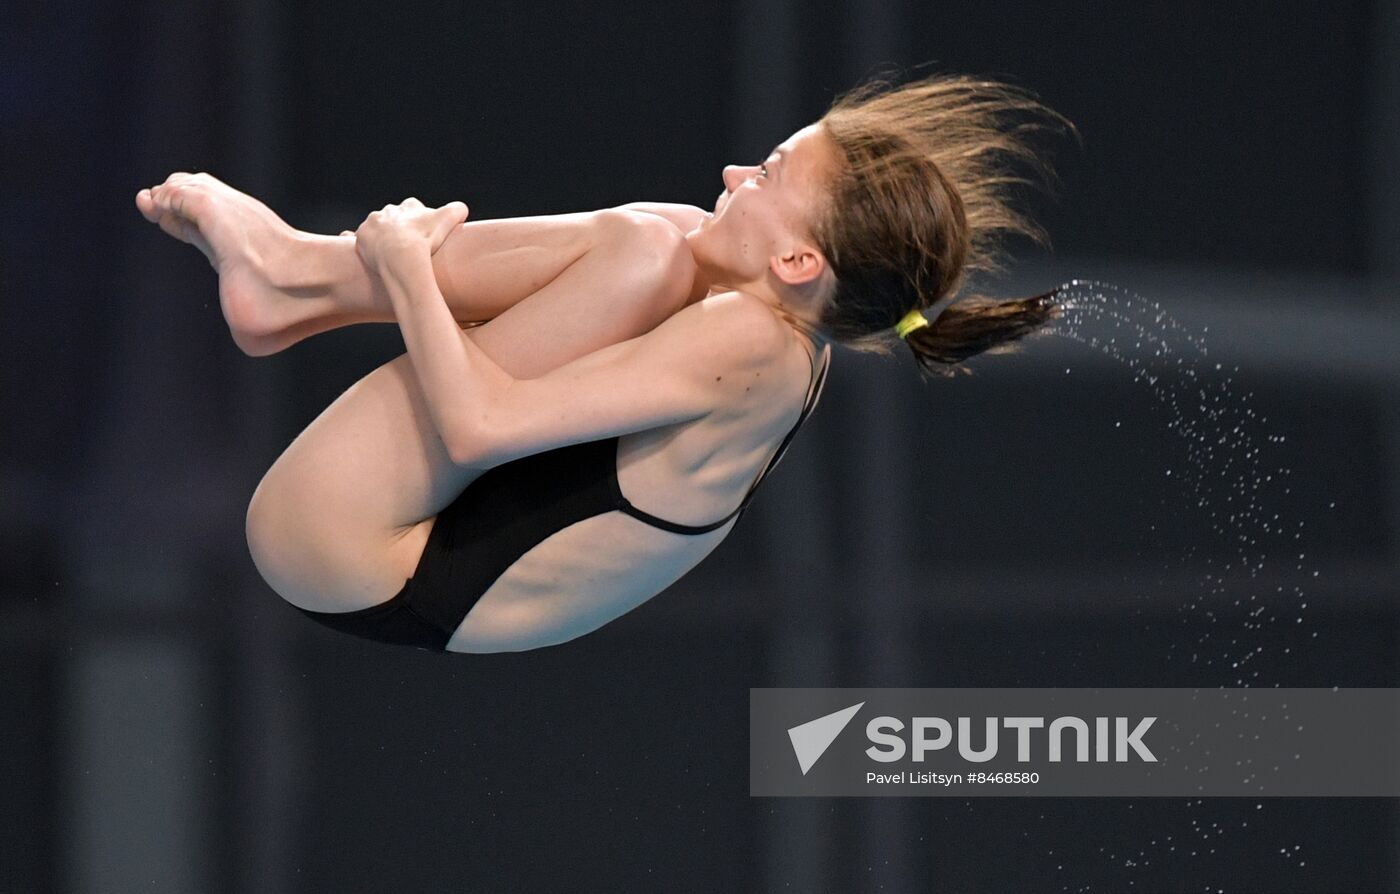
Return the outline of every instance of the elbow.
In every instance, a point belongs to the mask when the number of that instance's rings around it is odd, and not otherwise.
[[[453,439],[444,438],[444,442],[449,459],[454,465],[466,467],[479,467],[483,465],[479,452],[475,450],[467,443]]]
[[[449,459],[455,465],[473,467],[488,467],[493,464],[491,460],[492,452],[491,443],[486,434],[485,427],[480,421],[469,418],[457,422],[449,427],[445,426],[441,434],[441,439]]]
[[[483,468],[500,464],[510,448],[508,441],[518,427],[505,424],[517,417],[519,402],[512,387],[518,382],[501,372],[499,378],[482,377],[470,395],[458,394],[448,408],[450,416],[440,428],[441,439],[449,459],[456,465]]]
[[[483,375],[469,394],[458,393],[446,409],[450,415],[440,427],[440,436],[449,459],[456,465],[480,468],[488,468],[502,463],[503,451],[507,449],[508,426],[503,423],[515,417],[511,407],[516,406],[513,389],[516,381],[497,368],[498,377]]]

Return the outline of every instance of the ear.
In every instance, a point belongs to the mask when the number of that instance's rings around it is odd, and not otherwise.
[[[791,286],[798,287],[814,282],[821,277],[828,265],[821,253],[809,244],[799,242],[793,244],[784,255],[776,255],[770,258],[770,268],[779,279]]]

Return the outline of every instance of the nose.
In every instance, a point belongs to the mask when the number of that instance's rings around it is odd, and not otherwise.
[[[744,182],[749,173],[756,170],[756,166],[747,166],[727,165],[723,170],[722,178],[727,189],[731,192]]]

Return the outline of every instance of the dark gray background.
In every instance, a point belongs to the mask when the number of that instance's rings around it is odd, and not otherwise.
[[[609,3],[90,2],[10,4],[0,36],[0,381],[0,731],[0,889],[33,891],[628,890],[762,891],[1400,890],[1400,807],[1385,799],[1145,800],[750,799],[747,794],[747,689],[766,686],[1218,686],[1246,675],[1220,658],[1225,648],[1268,647],[1247,666],[1252,686],[1396,686],[1400,465],[1396,287],[1400,280],[1400,13],[1389,3],[708,2],[641,8]],[[1182,462],[1170,417],[1125,370],[1077,343],[1046,338],[1017,357],[984,357],[970,379],[920,383],[911,360],[838,354],[822,405],[730,540],[675,588],[603,630],[564,646],[520,655],[442,657],[377,649],[306,624],[257,578],[242,538],[243,511],[261,472],[333,396],[400,348],[391,326],[330,333],[265,361],[239,355],[222,327],[209,265],[141,220],[131,197],[173,170],[207,170],[266,199],[298,227],[333,232],[404,196],[467,201],[478,218],[597,208],[635,200],[712,203],[723,163],[750,162],[882,63],[996,75],[1031,88],[1080,127],[1085,145],[1053,144],[1061,197],[1025,196],[1054,239],[1053,253],[1018,244],[1003,294],[1027,294],[1079,275],[1139,290],[1201,332],[1282,443],[1262,443],[1269,468],[1292,468],[1291,493],[1270,492],[1275,512],[1307,523],[1306,569],[1274,562],[1248,593],[1285,593],[1310,571],[1305,622],[1289,614],[1245,635],[1236,589],[1203,606],[1203,558],[1222,550],[1165,467]]]

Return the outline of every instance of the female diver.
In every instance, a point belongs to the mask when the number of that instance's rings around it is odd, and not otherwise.
[[[950,305],[969,270],[997,270],[993,237],[1014,232],[1045,243],[1043,230],[1010,207],[1000,187],[1016,181],[1002,161],[1039,161],[1020,135],[1039,126],[1008,117],[1027,112],[1074,128],[1019,87],[964,76],[938,75],[898,87],[874,80],[838,98],[822,118],[787,138],[758,166],[726,166],[716,208],[641,203],[595,212],[467,223],[461,202],[431,210],[413,198],[370,215],[355,232],[331,238],[294,231],[263,204],[205,174],[176,174],[135,198],[144,217],[204,252],[219,275],[221,307],[237,345],[252,356],[270,354],[310,335],[355,322],[397,322],[408,350],[344,392],[290,444],[257,487],[247,513],[247,543],[260,574],[290,604],[329,627],[376,640],[458,652],[518,651],[564,642],[602,626],[668,587],[720,543],[817,401],[834,342],[882,353],[902,337],[924,371],[950,374],[974,353],[1005,351],[1058,314],[1054,293],[1005,303],[975,296]]]

